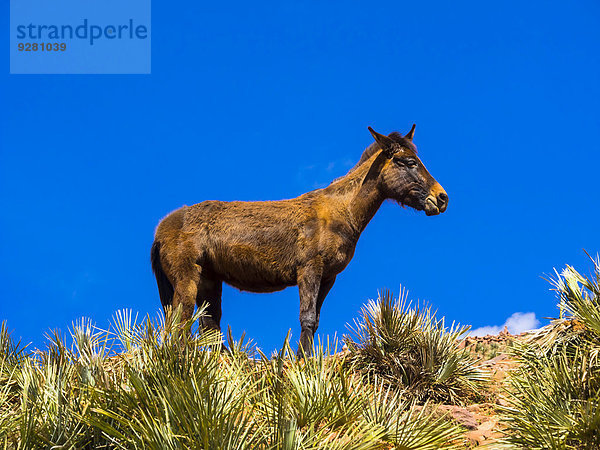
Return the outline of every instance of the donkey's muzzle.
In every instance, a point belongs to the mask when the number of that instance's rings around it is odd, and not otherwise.
[[[426,199],[424,207],[425,212],[428,216],[432,215],[436,215],[444,212],[447,208],[448,203],[449,199],[448,196],[444,190],[438,183],[431,189],[430,193]]]
[[[445,193],[447,192],[442,192],[437,195],[437,205],[440,211],[440,213],[443,213],[447,208],[448,203],[449,199],[447,194]]]

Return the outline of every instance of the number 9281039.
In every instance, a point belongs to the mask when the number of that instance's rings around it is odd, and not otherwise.
[[[67,47],[66,43],[18,43],[18,51],[50,52],[54,51],[57,52],[61,51],[65,51]]]

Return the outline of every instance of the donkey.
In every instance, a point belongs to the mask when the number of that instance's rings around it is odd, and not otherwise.
[[[196,305],[208,303],[207,314],[202,319],[202,327],[220,330],[222,282],[242,290],[261,293],[278,291],[290,286],[299,285],[301,334],[298,349],[298,356],[311,354],[313,337],[318,327],[321,307],[337,276],[352,259],[359,237],[384,200],[389,199],[418,210],[424,210],[428,216],[442,213],[446,210],[449,198],[443,188],[429,173],[418,157],[413,140],[415,128],[414,124],[405,137],[396,131],[386,136],[369,129],[375,140],[363,153],[358,163],[344,176],[335,180],[327,187],[306,193],[296,198],[277,201],[241,202],[206,201],[190,206],[184,206],[167,215],[158,225],[151,251],[151,261],[163,307],[180,307],[183,319],[192,317]]]

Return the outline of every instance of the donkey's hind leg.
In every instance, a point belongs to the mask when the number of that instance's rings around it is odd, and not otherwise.
[[[181,308],[181,320],[189,320],[192,316],[194,312],[196,296],[197,296],[197,287],[201,273],[201,268],[191,258],[187,261],[181,261],[178,265],[174,282],[173,308]]]
[[[208,305],[205,314],[201,319],[203,329],[211,329],[220,330],[220,322],[222,313],[221,308],[222,285],[222,281],[213,279],[201,274],[197,289],[196,303],[199,308],[205,303]]]

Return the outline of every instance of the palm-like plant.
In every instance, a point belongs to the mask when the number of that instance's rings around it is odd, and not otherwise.
[[[319,345],[315,346],[312,358],[297,360],[289,345],[288,335],[281,351],[272,359],[263,355],[258,368],[261,387],[261,397],[257,405],[257,411],[263,423],[267,424],[265,448],[332,448],[357,449],[377,448],[381,443],[383,432],[379,427],[369,426],[362,417],[365,400],[363,395],[366,384],[347,369],[342,360],[330,356],[332,347]]]
[[[251,397],[256,394],[255,383],[239,357],[220,358],[221,335],[214,332],[192,333],[191,328],[202,313],[201,311],[191,320],[183,323],[179,322],[179,313],[175,312],[166,323],[154,323],[148,319],[139,325],[127,315],[118,316],[116,328],[119,332],[118,338],[129,351],[119,356],[122,366],[122,382],[107,389],[99,388],[94,391],[99,405],[91,409],[86,419],[89,426],[100,429],[115,446],[126,448],[199,448],[230,449],[247,448],[255,444],[253,433],[262,427],[253,421]]]
[[[19,417],[16,411],[17,405],[19,401],[18,377],[20,368],[27,357],[25,349],[20,346],[20,343],[14,343],[11,338],[5,322],[0,325],[0,442],[6,447],[9,442],[14,442],[16,434],[14,430],[18,427],[19,421]]]
[[[469,353],[458,348],[459,339],[469,330],[469,326],[452,325],[447,329],[443,318],[438,320],[430,307],[420,308],[411,308],[406,291],[402,291],[399,299],[395,300],[391,292],[386,292],[375,301],[370,301],[363,309],[359,318],[351,329],[352,334],[346,337],[352,363],[365,374],[379,376],[395,387],[404,390],[413,398],[423,401],[428,399],[453,403],[463,403],[465,400],[480,397],[486,386],[486,378]]]
[[[514,348],[514,353],[521,366],[510,377],[509,406],[503,411],[508,425],[506,442],[520,447],[535,448],[600,448],[600,365],[598,357],[600,350],[600,259],[593,260],[594,272],[591,277],[584,277],[569,265],[551,281],[558,294],[561,316],[537,332],[526,342]]]
[[[71,345],[58,333],[50,334],[49,349],[26,355],[14,345],[3,327],[0,333],[0,373],[3,384],[0,388],[0,437],[4,446],[12,448],[141,448],[166,449],[194,448],[203,449],[373,449],[393,446],[406,449],[452,447],[461,440],[461,430],[430,408],[416,408],[413,400],[377,380],[368,379],[336,354],[336,345],[316,345],[312,358],[296,359],[287,339],[281,351],[273,357],[252,358],[252,345],[229,338],[229,351],[224,351],[221,333],[194,330],[202,310],[189,321],[182,322],[178,310],[165,318],[137,320],[128,312],[118,312],[108,331],[96,329],[89,321],[77,321],[70,331]]]
[[[297,360],[286,339],[283,349],[274,359],[263,356],[261,369],[262,399],[257,408],[266,423],[269,437],[266,448],[287,449],[329,448],[338,449],[372,449],[390,446],[407,449],[452,448],[461,440],[462,430],[447,420],[433,408],[415,410],[415,402],[377,380],[371,380],[355,370],[342,355],[331,356],[337,345],[315,345],[312,358]]]
[[[368,390],[369,401],[365,403],[364,417],[369,424],[380,426],[383,430],[385,440],[393,444],[395,448],[405,449],[414,448],[426,450],[449,446],[451,442],[458,442],[461,434],[459,427],[454,425],[449,425],[443,414],[438,414],[434,406],[430,408],[428,402],[423,405],[417,405],[417,400],[408,398],[400,392],[392,388],[386,383],[375,377],[374,382]]]
[[[104,441],[102,437],[88,428],[80,418],[91,403],[91,390],[95,382],[105,381],[105,363],[107,356],[105,335],[94,330],[88,320],[74,324],[71,334],[72,344],[68,348],[58,332],[53,332],[48,337],[50,343],[46,352],[36,351],[28,358],[24,359],[18,369],[18,377],[20,404],[17,410],[19,427],[18,446],[22,448],[32,448],[49,447],[83,448]]]

